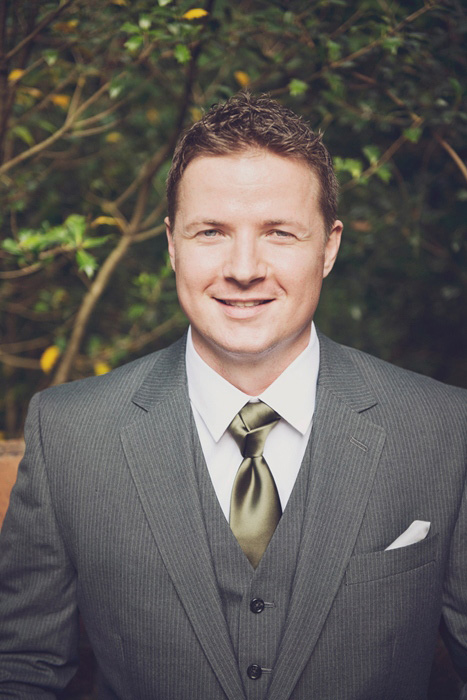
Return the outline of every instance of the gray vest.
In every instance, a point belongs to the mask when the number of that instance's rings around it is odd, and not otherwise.
[[[211,554],[225,616],[248,700],[265,700],[284,628],[293,587],[297,556],[299,551],[306,504],[310,465],[311,439],[307,447],[300,471],[286,508],[272,539],[258,567],[255,571],[237,542],[221,509],[206,466],[199,441],[195,440],[195,458],[200,497]]]

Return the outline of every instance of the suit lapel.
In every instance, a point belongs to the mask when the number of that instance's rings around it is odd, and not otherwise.
[[[227,697],[231,700],[244,699],[244,693],[222,608],[209,549],[193,464],[194,454],[191,412],[185,379],[184,342],[180,342],[158,355],[155,368],[132,400],[143,409],[141,418],[122,430],[121,437],[128,463],[148,522],[165,565],[200,643]]]
[[[377,403],[343,349],[320,335],[321,357],[316,408],[313,424],[309,492],[294,586],[286,624],[268,694],[268,700],[282,700],[289,697],[313,651],[340,585],[360,528],[385,439],[385,431],[370,420],[365,412]]]

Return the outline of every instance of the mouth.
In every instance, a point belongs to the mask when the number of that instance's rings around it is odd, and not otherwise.
[[[238,301],[234,300],[228,300],[216,298],[217,301],[225,305],[234,307],[239,308],[246,308],[258,306],[266,304],[271,302],[272,300],[269,299],[265,300]]]

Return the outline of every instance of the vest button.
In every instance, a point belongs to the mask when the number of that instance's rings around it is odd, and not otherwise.
[[[259,679],[261,677],[262,673],[262,669],[260,665],[256,664],[253,664],[248,667],[247,671],[247,675],[248,675],[250,679],[255,680]]]
[[[251,600],[250,605],[250,611],[256,614],[260,613],[264,610],[265,606],[265,604],[263,600],[259,598],[255,598]]]

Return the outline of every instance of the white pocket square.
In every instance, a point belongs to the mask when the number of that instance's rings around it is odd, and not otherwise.
[[[385,551],[408,546],[416,543],[426,538],[430,528],[431,522],[416,520],[395,540],[387,547]]]

